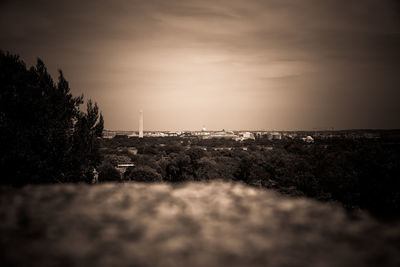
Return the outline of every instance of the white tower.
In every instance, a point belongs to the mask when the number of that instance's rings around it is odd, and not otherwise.
[[[140,110],[139,119],[139,138],[143,138],[143,112],[144,111]]]

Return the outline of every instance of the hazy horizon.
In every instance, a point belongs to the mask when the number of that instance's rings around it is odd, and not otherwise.
[[[270,131],[285,132],[292,132],[299,131],[297,132],[306,131],[304,132],[311,131],[368,131],[389,131],[393,130],[396,131],[400,130],[400,128],[342,128],[336,128],[332,127],[322,128],[310,128],[306,129],[306,128],[301,129],[289,128],[284,129],[272,128],[265,128],[243,129],[233,129],[221,128],[211,129],[204,127],[200,128],[196,129],[184,129],[186,128],[178,129],[147,129],[144,126],[144,132],[166,132],[168,131],[173,132],[196,131],[202,131],[202,128],[206,128],[205,132],[206,131],[214,132],[223,131],[249,131],[254,132],[261,131],[272,132]],[[107,128],[105,126],[104,130],[114,132],[134,132],[139,133],[139,127],[135,128],[123,128],[125,129]]]
[[[0,49],[17,54],[29,65],[34,64],[37,57],[43,59],[54,79],[57,79],[57,68],[62,69],[74,95],[82,94],[98,103],[105,119],[105,129],[137,131],[139,123],[139,110],[144,109],[144,130],[200,130],[203,126],[210,130],[274,130],[353,129],[400,129],[400,87],[400,6],[397,0],[366,0],[290,1],[286,0],[248,1],[231,0],[213,1],[188,0],[154,1],[46,1],[0,1]]]

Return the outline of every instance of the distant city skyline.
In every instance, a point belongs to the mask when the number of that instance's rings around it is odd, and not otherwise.
[[[75,96],[83,94],[97,103],[104,116],[106,129],[138,131],[139,120],[138,111],[142,109],[145,113],[144,130],[200,130],[204,126],[209,130],[273,130],[352,129],[385,129],[400,128],[400,48],[400,2],[395,0],[310,0],[300,1],[278,0],[230,0],[212,1],[205,0],[93,1],[17,1],[0,1],[0,49],[18,54],[29,65],[34,64],[37,57],[43,59],[54,79],[57,79],[57,68],[61,68]]]

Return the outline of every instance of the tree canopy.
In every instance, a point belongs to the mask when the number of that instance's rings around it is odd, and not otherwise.
[[[19,185],[30,183],[44,183],[90,181],[93,174],[93,170],[100,162],[100,155],[98,151],[98,138],[102,133],[104,121],[97,105],[90,100],[86,102],[86,111],[82,111],[80,107],[84,102],[83,96],[73,97],[69,85],[61,70],[59,70],[58,82],[54,82],[42,60],[38,59],[36,65],[28,69],[23,61],[18,56],[0,51],[0,140],[1,152],[0,159],[1,183]]]

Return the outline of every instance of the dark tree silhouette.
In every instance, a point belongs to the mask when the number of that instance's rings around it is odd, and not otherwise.
[[[67,181],[77,182],[83,179],[90,183],[93,178],[93,171],[95,167],[101,163],[100,153],[98,153],[99,147],[98,137],[100,137],[103,129],[103,118],[101,114],[99,115],[97,104],[93,105],[91,99],[87,103],[87,109],[86,113],[82,112],[78,113],[72,137],[72,172]]]
[[[25,64],[18,56],[0,51],[0,144],[1,150],[0,159],[1,183],[19,185],[30,183],[41,183],[79,181],[90,180],[93,168],[100,162],[97,144],[97,137],[101,136],[104,122],[96,104],[93,105],[90,100],[87,104],[87,111],[83,112],[78,109],[83,102],[83,96],[73,97],[68,84],[61,71],[59,71],[58,83],[54,82],[42,61],[38,58],[36,66],[27,69]]]
[[[161,182],[162,178],[160,174],[155,170],[148,166],[140,166],[142,167],[138,167],[128,168],[124,176],[124,179],[127,180],[141,182]]]
[[[100,182],[104,182],[121,181],[121,176],[118,170],[108,161],[105,161],[99,166],[98,171],[99,169],[98,181]]]

